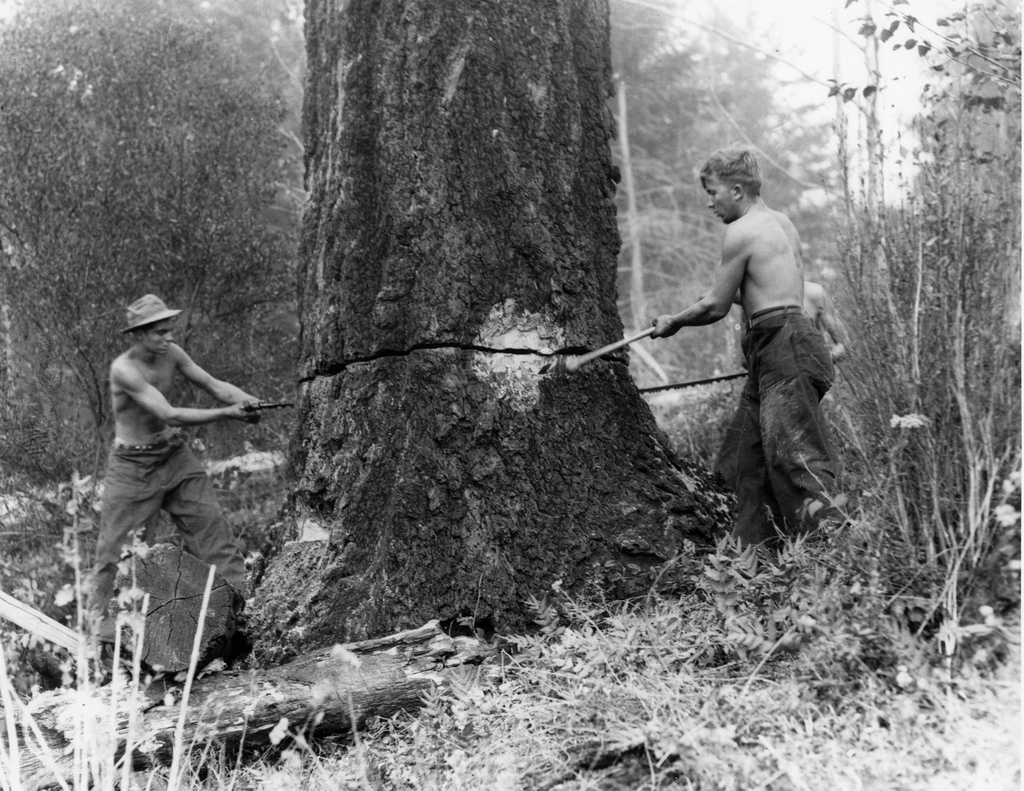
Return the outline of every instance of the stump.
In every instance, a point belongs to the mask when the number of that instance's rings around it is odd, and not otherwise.
[[[149,595],[141,660],[148,667],[173,673],[188,669],[210,565],[170,544],[160,544],[149,549],[145,556],[136,559],[134,584]],[[216,574],[202,631],[200,651],[200,667],[218,657],[224,657],[230,652],[231,640],[236,631],[236,609],[240,595]],[[131,587],[133,583],[130,575],[118,575],[117,587]]]

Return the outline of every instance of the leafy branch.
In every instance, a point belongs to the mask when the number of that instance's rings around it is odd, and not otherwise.
[[[919,28],[929,33],[945,45],[937,46],[930,41],[913,37],[893,44],[894,51],[916,49],[918,55],[923,58],[935,53],[940,53],[948,60],[959,64],[971,71],[1000,83],[1021,89],[1019,69],[993,58],[978,46],[974,45],[964,36],[957,32],[946,34],[927,25],[915,16],[895,7],[909,4],[909,0],[893,0],[886,13],[890,20],[885,26],[879,26],[869,15],[862,18],[858,34],[866,38],[877,36],[881,43],[888,43],[903,25],[911,34],[917,34]],[[995,29],[997,43],[1013,48],[1016,44],[1016,63],[1019,64],[1019,42],[1006,30]],[[937,19],[937,27],[952,27],[955,23],[969,23],[968,14],[962,11]],[[984,69],[968,58],[975,58],[994,67],[995,72]],[[847,0],[845,7],[848,8],[859,0]]]

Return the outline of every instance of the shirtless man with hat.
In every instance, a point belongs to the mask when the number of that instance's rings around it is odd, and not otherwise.
[[[699,174],[711,209],[726,225],[722,254],[711,291],[696,303],[677,314],[656,317],[652,337],[669,337],[685,326],[712,324],[727,315],[737,293],[748,324],[742,344],[749,377],[729,433],[739,445],[727,482],[737,494],[737,515],[733,533],[744,545],[776,542],[781,536],[815,531],[823,521],[837,518],[830,496],[835,484],[837,467],[819,402],[833,382],[832,362],[822,335],[804,311],[804,282],[799,252],[799,235],[789,218],[767,206],[760,195],[760,169],[753,151],[741,148],[719,150],[710,156]]]
[[[182,311],[168,308],[160,298],[148,293],[127,307],[127,322],[122,332],[132,335],[132,346],[113,361],[110,368],[110,386],[116,435],[107,462],[101,506],[101,523],[92,576],[87,592],[86,612],[94,618],[102,616],[114,592],[117,564],[133,530],[149,544],[154,538],[160,509],[167,511],[180,534],[184,549],[215,568],[244,602],[246,583],[243,553],[219,507],[212,484],[180,432],[180,428],[227,420],[258,423],[259,413],[250,408],[260,401],[234,385],[213,378],[174,342],[175,317]],[[227,406],[212,408],[187,408],[171,406],[167,398],[178,374]],[[109,623],[100,625],[100,639],[110,638]]]

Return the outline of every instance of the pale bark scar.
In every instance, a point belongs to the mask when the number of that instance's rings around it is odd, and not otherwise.
[[[528,411],[534,409],[539,401],[539,370],[548,362],[552,349],[564,347],[564,330],[542,314],[519,310],[514,300],[509,299],[493,307],[472,345],[491,351],[478,351],[474,354],[472,370],[479,379],[490,384],[498,391],[497,396],[511,404],[518,411]],[[523,354],[529,350],[535,350],[537,354]]]

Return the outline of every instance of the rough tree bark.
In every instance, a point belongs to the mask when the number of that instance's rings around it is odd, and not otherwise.
[[[258,651],[278,659],[315,646],[387,633],[428,619],[470,616],[504,630],[523,625],[523,600],[544,594],[556,579],[569,592],[597,588],[624,596],[648,589],[645,573],[682,551],[686,541],[705,541],[728,520],[725,498],[699,469],[676,458],[630,379],[624,353],[600,359],[570,374],[542,373],[552,354],[584,351],[623,338],[616,302],[615,271],[619,243],[613,198],[618,175],[612,164],[608,10],[606,0],[311,0],[307,7],[308,76],[305,115],[308,203],[301,256],[300,422],[290,451],[292,536],[326,534],[326,540],[292,542],[272,561],[251,611]]]

